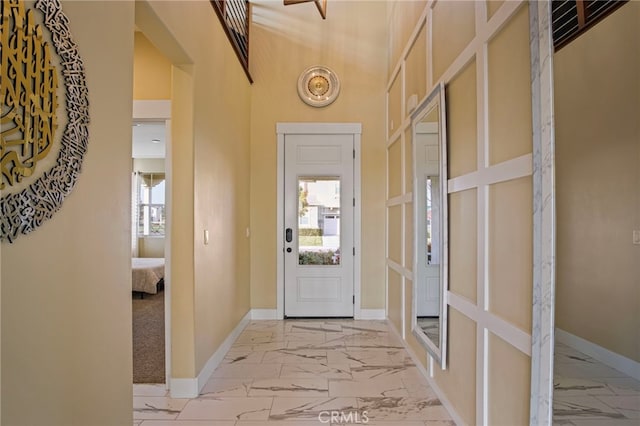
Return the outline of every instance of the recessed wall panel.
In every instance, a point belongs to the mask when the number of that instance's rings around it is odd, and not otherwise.
[[[488,391],[488,425],[524,425],[529,424],[529,402],[531,371],[531,358],[497,336],[489,332],[488,347],[489,362]],[[506,369],[508,367],[508,375]]]
[[[426,370],[429,357],[426,353],[423,344],[414,337],[412,330],[412,316],[414,315],[413,306],[413,301],[412,297],[413,293],[413,282],[405,278],[405,307],[406,305],[405,314],[406,328],[405,332],[406,342],[411,349],[417,356],[417,360]]]
[[[406,94],[405,98],[408,100],[411,95],[417,95],[418,100],[423,99],[426,94],[427,78],[427,56],[426,45],[427,41],[426,30],[426,26],[422,26],[419,33],[406,58],[405,73],[406,82],[405,85]]]
[[[531,176],[491,185],[489,189],[489,227],[488,231],[489,247],[489,310],[527,332],[531,333],[532,303],[532,231],[532,179]]]
[[[531,94],[530,56],[529,39],[529,17],[528,8],[525,3],[520,9],[515,16],[507,25],[488,45],[488,101],[489,109],[488,113],[489,121],[489,163],[494,164],[518,157],[532,152],[532,117]]]
[[[389,319],[400,333],[402,329],[403,310],[402,312],[402,279],[401,275],[391,268],[387,268],[388,280],[388,297],[387,314]]]
[[[402,108],[401,110],[402,102],[402,77],[399,72],[392,84],[388,93],[388,120],[387,124],[388,130],[388,138],[402,125]]]
[[[405,258],[404,267],[409,270],[413,270],[414,246],[414,218],[413,203],[406,203],[405,206],[405,233],[404,231],[405,239],[404,243],[405,247]]]
[[[388,149],[388,198],[396,197],[402,194],[402,181],[403,177],[401,141],[399,137]]]
[[[446,395],[455,397],[451,398],[454,408],[466,424],[475,425],[476,395],[476,323],[453,308],[449,306],[448,355],[448,361],[447,370],[434,369],[434,375],[437,382]]]
[[[405,306],[404,318],[406,329],[406,333],[409,334],[411,333],[411,328],[413,311],[412,306],[413,282],[405,277],[404,283],[405,281],[405,300],[404,298]]]
[[[510,165],[500,170],[486,167],[532,153],[531,96],[528,2],[485,1],[438,0],[428,4],[433,7],[424,36],[428,49],[425,61],[432,82],[444,81],[447,101],[447,131],[448,179],[455,179],[454,193],[447,194],[449,214],[449,291],[470,302],[466,315],[451,306],[446,308],[449,316],[447,369],[443,371],[434,365],[434,381],[448,400],[463,424],[515,425],[529,423],[529,392],[530,360],[507,343],[496,338],[478,339],[480,333],[500,324],[483,314],[484,306],[475,306],[485,295],[491,313],[527,332],[531,331],[532,277],[531,177],[486,186],[490,182],[503,181],[523,173]],[[391,12],[390,45],[412,31],[417,37],[401,46],[406,53],[405,62],[392,50],[390,70],[401,68],[406,80],[400,84],[406,88],[399,106],[390,105],[390,109],[406,107],[407,98],[417,91],[422,64],[414,50],[422,41],[422,23],[401,29],[403,21],[411,25],[415,20],[401,21]],[[398,293],[402,276],[394,271],[389,278],[388,314],[394,325],[404,322],[406,343],[426,365],[430,357],[410,332],[412,289],[407,282],[403,301]],[[406,203],[401,215],[403,233],[404,268],[411,268],[414,247],[411,203]],[[409,129],[404,130],[403,174],[405,195],[413,192],[410,149],[413,141]],[[391,233],[396,214],[388,208],[389,226],[388,250],[393,257],[398,243]],[[485,17],[491,25],[483,25],[476,38],[476,11]],[[409,9],[400,2],[393,2],[388,11]],[[507,9],[516,11],[510,17],[505,14]],[[515,377],[507,377],[513,365]],[[399,311],[405,303],[403,315]]]
[[[449,194],[449,290],[475,302],[477,297],[477,189],[472,189]]]
[[[433,82],[438,81],[442,75],[464,49],[473,39],[475,35],[475,2],[471,1],[438,1],[433,10],[433,27],[432,34],[433,40],[432,44],[433,54]]]
[[[399,264],[402,264],[402,246],[403,242],[402,221],[402,205],[396,205],[388,208],[388,258]]]
[[[446,86],[447,102],[447,117],[448,127],[447,132],[449,178],[460,176],[477,170],[477,113],[476,80],[476,64],[474,60]]]
[[[413,132],[411,126],[405,133],[405,157],[404,165],[405,173],[405,193],[411,193],[413,189]]]

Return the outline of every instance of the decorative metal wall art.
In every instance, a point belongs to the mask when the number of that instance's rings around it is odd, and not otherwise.
[[[0,88],[1,113],[0,118],[0,189],[16,185],[32,176],[39,161],[44,159],[54,145],[58,120],[58,71],[51,56],[57,55],[64,83],[67,123],[61,137],[60,146],[56,163],[21,191],[4,194],[0,200],[0,240],[12,242],[21,234],[26,234],[34,230],[61,208],[63,200],[72,191],[81,170],[82,161],[87,148],[89,116],[88,107],[88,96],[83,63],[70,33],[68,20],[62,11],[60,0],[37,0],[34,7],[42,13],[45,28],[35,22],[34,9],[25,10],[22,0],[0,0],[0,55],[1,59]],[[55,52],[45,40],[45,31],[49,32]]]
[[[20,3],[14,6],[5,1],[3,8],[2,32],[0,32],[3,53],[1,67],[4,84],[0,88],[0,96],[3,105],[2,118],[3,129],[0,141],[0,148],[3,154],[0,160],[1,179],[0,189],[5,189],[6,184],[12,186],[26,176],[31,176],[39,160],[43,159],[50,151],[57,126],[57,71],[51,60],[51,50],[49,44],[44,41],[41,27],[34,23],[33,9],[24,14]],[[5,31],[8,22],[13,22],[14,30]],[[8,11],[8,18],[3,14]]]

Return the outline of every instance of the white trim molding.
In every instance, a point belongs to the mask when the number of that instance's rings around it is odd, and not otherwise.
[[[251,316],[251,320],[273,320],[282,319],[282,317],[278,316],[278,312],[277,309],[255,309],[255,308],[250,311]]]
[[[357,320],[386,320],[386,309],[360,309],[360,314],[354,318]]]
[[[171,119],[171,100],[133,100],[133,116],[134,120],[156,120]]]
[[[196,378],[171,378],[170,394],[172,398],[196,398],[215,370],[220,364],[235,341],[248,324],[251,318],[251,311],[249,311],[241,320],[205,364]]]
[[[640,363],[636,361],[621,355],[587,340],[556,327],[555,332],[555,337],[557,342],[563,343],[601,362],[606,365],[619,371],[637,380],[640,380]]]
[[[171,398],[195,398],[199,395],[198,382],[198,378],[170,378],[170,394]]]
[[[276,123],[276,132],[278,135],[283,134],[362,134],[362,125],[359,123],[307,123],[299,122],[297,123]]]
[[[448,301],[448,305],[471,320],[483,325],[483,328],[502,339],[526,355],[531,356],[531,336],[527,333],[504,319],[488,311],[481,309],[474,303],[464,297],[450,291],[447,292]]]
[[[386,139],[388,148],[402,139],[410,123],[405,111],[407,92],[403,79],[400,94],[391,91],[403,78],[407,62],[407,58],[426,22],[426,90],[440,83],[448,84],[464,71],[470,62],[475,61],[476,103],[476,171],[447,180],[449,194],[469,189],[477,189],[477,256],[476,300],[470,301],[449,291],[448,310],[456,309],[476,323],[475,376],[475,417],[471,423],[484,426],[489,425],[491,406],[495,404],[490,389],[490,378],[496,367],[490,365],[489,342],[491,333],[523,353],[531,356],[530,425],[552,425],[554,291],[555,285],[555,209],[553,99],[553,55],[550,20],[550,0],[526,2],[521,0],[504,2],[489,18],[485,2],[475,2],[475,36],[439,76],[434,76],[432,56],[434,9],[439,0],[427,0],[423,13],[406,42],[402,55],[393,66],[386,86]],[[488,233],[490,226],[490,185],[530,176],[533,183],[533,241],[532,330],[522,330],[513,323],[490,311],[492,304],[490,288]],[[532,134],[532,153],[492,165],[489,156],[490,139],[489,134],[489,44],[525,8],[529,8],[529,52],[531,75],[530,79]],[[407,265],[403,246],[403,262],[389,261],[389,206],[402,205],[405,214],[406,204],[401,193],[390,197],[387,189],[387,207],[386,270],[407,273],[399,264]],[[397,125],[390,129],[390,96],[395,96],[400,103],[402,125]],[[403,301],[399,302],[404,323],[410,306]],[[433,374],[434,359],[429,357],[426,364]],[[387,181],[389,181],[389,152],[387,148]],[[450,412],[455,413],[450,404],[441,398]],[[401,172],[406,173],[409,167],[402,162]],[[453,415],[457,423],[466,424],[460,417]],[[433,379],[427,376],[430,384],[437,389]],[[387,302],[390,284],[386,279]],[[454,390],[447,394],[455,401]],[[413,355],[412,347],[407,347],[408,352]],[[405,283],[408,275],[402,275]],[[416,348],[422,359],[422,353]]]
[[[478,181],[483,181],[486,185],[490,185],[532,175],[532,154],[527,154],[520,157],[502,162],[455,178],[449,179],[448,184],[448,192],[453,193],[476,188]]]

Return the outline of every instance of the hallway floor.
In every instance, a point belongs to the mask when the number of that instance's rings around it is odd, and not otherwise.
[[[134,425],[149,426],[307,426],[329,424],[360,424],[394,426],[453,426],[454,422],[385,321],[324,320],[252,321],[241,334],[196,399],[171,399],[162,385],[134,385]]]
[[[562,343],[556,342],[555,349],[553,424],[557,426],[636,426],[640,425],[640,382]]]

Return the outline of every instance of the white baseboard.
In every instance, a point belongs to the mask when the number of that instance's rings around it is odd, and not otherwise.
[[[235,341],[242,332],[249,322],[251,318],[251,311],[249,311],[240,321],[237,325],[218,348],[214,354],[210,358],[202,369],[198,375],[198,392],[203,388],[216,368],[220,364]]]
[[[251,309],[250,314],[251,312],[251,320],[274,320],[281,319],[283,318],[278,318],[277,313],[277,309]]]
[[[399,332],[391,321],[387,320],[388,325],[392,331],[400,340],[416,366],[416,367],[427,381],[442,404],[449,414],[456,425],[464,425],[466,424],[455,410],[446,396],[438,386],[433,378],[428,373],[412,349],[401,336]],[[427,354],[423,355],[427,357]]]
[[[220,364],[235,341],[249,322],[251,317],[251,311],[249,311],[241,320],[206,363],[196,378],[171,378],[170,394],[172,398],[196,398],[209,379],[215,369]]]
[[[386,311],[383,309],[361,309],[358,315],[357,311],[354,319],[365,320],[384,320],[386,317]],[[274,320],[283,319],[278,317],[277,313],[277,309],[251,309],[251,320]]]
[[[616,353],[596,344],[558,328],[555,328],[555,336],[558,341],[567,345],[599,361],[608,366],[626,374],[635,379],[640,381],[640,363]]]
[[[386,313],[385,309],[361,309],[360,314],[355,317],[355,319],[360,320],[386,320]]]
[[[171,398],[197,398],[199,391],[198,386],[198,382],[197,378],[170,378],[170,392]]]

